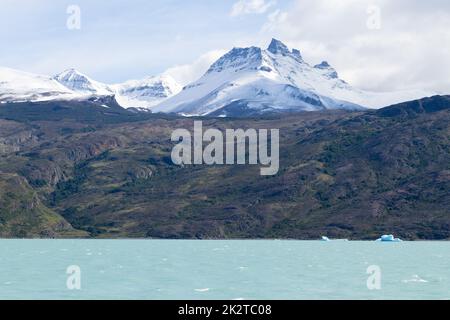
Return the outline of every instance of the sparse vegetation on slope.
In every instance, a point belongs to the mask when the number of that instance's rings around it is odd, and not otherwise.
[[[287,238],[316,239],[321,235],[359,239],[374,239],[383,233],[394,233],[405,239],[450,239],[450,102],[448,97],[434,97],[377,111],[363,112],[317,112],[248,119],[204,119],[204,128],[280,128],[280,172],[274,177],[261,177],[257,166],[174,166],[170,159],[171,148],[170,135],[174,128],[191,128],[193,119],[151,116],[139,122],[133,117],[118,115],[113,122],[101,118],[96,121],[74,121],[69,117],[55,121],[39,119],[23,122],[0,120],[0,146],[1,216],[0,229],[4,236],[46,236],[68,234],[58,230],[58,221],[68,221],[73,228],[94,237],[217,238]],[[37,219],[38,214],[53,218]],[[18,199],[11,196],[18,193],[23,195]]]

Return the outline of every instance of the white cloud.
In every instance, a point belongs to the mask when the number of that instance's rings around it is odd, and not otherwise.
[[[240,0],[234,4],[230,15],[233,17],[248,14],[260,14],[265,13],[268,9],[276,4],[276,1],[272,1],[266,2],[266,0]]]
[[[81,31],[74,32],[68,31],[65,24],[65,5],[56,6],[52,0],[40,0],[38,6],[35,0],[23,0],[27,5],[19,7],[14,0],[0,0],[2,7],[0,11],[0,43],[8,43],[8,48],[0,57],[0,65],[36,73],[53,74],[73,66],[100,81],[112,83],[158,74],[175,63],[181,64],[168,70],[183,84],[199,78],[223,51],[207,54],[190,65],[181,65],[188,61],[192,61],[202,53],[217,48],[230,49],[234,46],[266,45],[270,38],[275,37],[300,50],[306,61],[316,64],[326,59],[335,67],[343,79],[358,87],[373,90],[392,90],[417,87],[450,94],[450,0],[283,0],[279,1],[271,0],[232,0],[225,7],[217,1],[211,1],[211,7],[199,3],[175,0],[163,6],[155,1],[143,1],[131,0],[125,4],[113,1],[101,5],[94,1],[82,0],[78,1],[84,12],[90,12]],[[378,10],[367,10],[371,6],[378,6],[380,10],[380,29],[367,26],[378,26],[376,22],[367,20]],[[230,13],[236,18],[230,23]],[[247,16],[252,13],[261,15]]]
[[[179,65],[171,68],[163,73],[171,76],[179,83],[184,86],[200,78],[216,60],[226,53],[226,50],[214,50],[208,52],[204,54],[198,59],[191,64]]]
[[[371,90],[388,90],[421,88],[450,94],[450,58],[450,2],[446,0],[432,0],[425,2],[418,0],[398,0],[394,1],[382,0],[295,0],[293,5],[282,11],[278,10],[269,15],[265,24],[261,30],[261,36],[265,37],[268,33],[272,36],[287,42],[290,46],[299,48],[306,60],[312,63],[328,60],[338,71],[343,78],[355,86]],[[378,6],[380,15],[380,28],[368,28],[368,19],[373,18],[374,10],[367,10],[372,6]]]
[[[275,30],[279,25],[285,22],[288,17],[288,16],[287,12],[282,11],[278,9],[272,13],[268,15],[268,19],[267,23],[263,26],[262,30],[265,32],[271,32]]]

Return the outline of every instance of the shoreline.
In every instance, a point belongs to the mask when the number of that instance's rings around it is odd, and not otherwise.
[[[401,242],[379,241],[376,239],[372,240],[344,239],[330,239],[330,241],[324,241],[320,239],[315,240],[311,239],[276,239],[272,238],[262,239],[241,239],[237,238],[229,239],[175,239],[153,238],[0,238],[0,241],[15,240],[32,241],[30,240],[49,241],[75,241],[79,240],[84,241],[88,240],[89,241],[175,241],[208,242],[215,242],[230,241],[234,242],[239,241],[253,241],[251,242],[260,241],[267,241],[300,242],[337,242],[341,243],[350,242],[359,242],[392,243],[398,243],[407,242],[411,243],[418,242],[450,242],[450,240],[428,240],[424,239],[418,240],[402,240]]]

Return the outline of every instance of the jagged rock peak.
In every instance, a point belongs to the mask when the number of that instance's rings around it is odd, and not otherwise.
[[[327,75],[332,78],[338,78],[338,74],[336,70],[326,61],[322,61],[321,63],[314,66],[314,68],[323,70],[327,71]]]
[[[246,48],[234,48],[223,56],[213,64],[210,68],[207,73],[216,72],[220,72],[226,69],[235,69],[236,71],[247,67],[255,66],[261,63],[262,59],[262,52],[261,48],[255,47],[250,47]]]
[[[322,61],[321,63],[314,66],[314,68],[322,69],[326,69],[331,67],[329,63],[326,61]]]
[[[288,47],[282,42],[281,41],[274,38],[273,38],[267,50],[272,53],[275,54],[280,54],[287,55],[291,53]]]
[[[299,49],[292,49],[292,51],[282,42],[281,41],[274,38],[273,38],[267,50],[269,52],[276,55],[279,54],[285,56],[290,56],[295,58],[298,60],[302,60],[302,57]]]

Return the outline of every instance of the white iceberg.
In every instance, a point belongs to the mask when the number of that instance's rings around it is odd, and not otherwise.
[[[323,235],[321,241],[329,242],[331,241],[335,242],[336,241],[350,241],[347,239],[329,239],[328,237],[324,236]]]
[[[402,242],[402,240],[398,238],[396,238],[392,235],[382,235],[384,236],[380,236],[382,237],[378,239],[375,241],[382,242]]]

